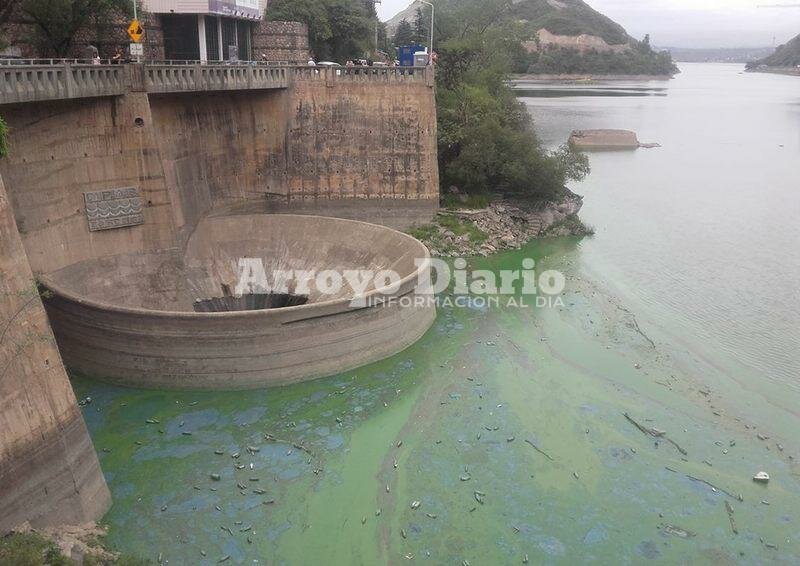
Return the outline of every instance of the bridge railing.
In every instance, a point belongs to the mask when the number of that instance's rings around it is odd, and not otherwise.
[[[289,83],[288,68],[256,65],[207,65],[203,64],[187,65],[161,64],[147,64],[145,68],[145,84],[147,92],[158,93],[167,93],[187,91],[246,90],[278,88],[287,88]]]
[[[400,81],[411,82],[431,82],[433,75],[433,69],[429,67],[370,67],[366,66],[346,67],[320,66],[294,66],[293,70],[294,76],[299,79],[306,80],[335,81],[362,82],[396,82]]]
[[[125,66],[106,64],[63,63],[59,65],[33,64],[0,64],[0,103],[9,103],[119,95],[127,91]]]
[[[132,65],[119,61],[91,61],[75,59],[71,60],[0,60],[0,104],[123,95],[131,90],[162,93],[238,90],[282,89],[288,87],[294,79],[315,81],[380,83],[417,82],[433,87],[433,69],[429,67],[358,67],[292,66],[255,62],[221,62],[201,63],[197,61],[169,61]]]

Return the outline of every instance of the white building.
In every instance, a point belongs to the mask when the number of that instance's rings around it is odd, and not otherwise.
[[[158,16],[164,37],[164,58],[168,60],[193,60],[210,61],[233,60],[252,60],[253,28],[264,16],[267,0],[142,0],[146,10]]]

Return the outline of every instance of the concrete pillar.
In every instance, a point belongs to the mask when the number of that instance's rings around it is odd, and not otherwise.
[[[224,49],[223,45],[222,24],[222,18],[219,16],[217,16],[217,22],[218,44],[218,48],[219,60],[221,61],[225,60]]]
[[[37,527],[61,524],[78,524],[100,519],[110,505],[111,499],[94,449],[54,340],[17,228],[3,184],[0,177],[0,535],[26,521]]]
[[[206,37],[205,18],[205,14],[198,14],[198,27],[199,43],[200,61],[205,64],[208,60]]]

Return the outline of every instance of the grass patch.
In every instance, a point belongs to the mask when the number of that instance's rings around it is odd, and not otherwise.
[[[62,554],[55,544],[38,533],[14,533],[0,539],[0,564],[5,564],[17,566],[71,566],[73,562]]]
[[[470,242],[474,244],[480,244],[486,241],[490,237],[473,223],[469,221],[463,221],[454,215],[441,215],[439,218],[439,224],[452,232],[457,236],[468,235]]]
[[[449,210],[457,210],[461,209],[476,210],[487,208],[492,200],[490,195],[486,194],[473,194],[460,196],[449,194],[442,196],[442,207]]]
[[[62,553],[56,544],[41,534],[33,532],[16,533],[0,538],[0,565],[19,566],[75,566],[76,562]],[[153,564],[150,560],[129,556],[122,556],[115,560],[91,555],[86,555],[83,561],[84,566],[147,566]],[[94,538],[86,544],[91,547],[104,547],[101,539]]]

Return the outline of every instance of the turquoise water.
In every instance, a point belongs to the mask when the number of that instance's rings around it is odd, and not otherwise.
[[[105,520],[113,547],[169,564],[371,564],[563,564],[799,563],[797,527],[800,492],[797,431],[797,268],[794,178],[789,173],[799,154],[797,84],[791,78],[739,74],[733,67],[696,66],[668,85],[665,96],[539,96],[527,100],[547,143],[560,144],[574,127],[636,128],[642,140],[662,142],[662,149],[592,155],[593,174],[577,190],[587,196],[584,217],[598,228],[595,238],[536,241],[522,250],[470,261],[472,268],[517,269],[527,256],[568,276],[561,303],[545,308],[442,308],[433,328],[418,344],[389,360],[316,382],[279,389],[241,393],[141,392],[75,379],[77,394],[94,398],[84,411],[115,501]],[[768,485],[755,484],[751,477],[762,469],[773,477]],[[624,413],[644,428],[663,430],[665,437],[644,434]]]

